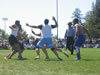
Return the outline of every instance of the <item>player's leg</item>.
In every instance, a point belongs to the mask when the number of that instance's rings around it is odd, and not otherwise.
[[[18,52],[18,59],[22,59],[23,58],[22,55],[22,51],[19,44],[16,44],[17,48],[16,49]]]
[[[70,52],[71,52],[70,43],[70,37],[68,37],[67,40],[67,47]]]
[[[13,48],[12,52],[8,54],[5,58],[6,59],[11,59],[12,56],[17,52],[16,49],[16,44],[15,44],[11,47]]]
[[[79,47],[76,46],[76,48],[75,46],[76,50],[77,58],[75,59],[80,60],[81,56],[80,58],[80,51]]]
[[[71,47],[70,45],[71,49],[71,55],[73,55],[74,49],[74,37],[71,37]]]
[[[80,60],[80,48],[85,41],[85,36],[83,35],[79,35],[76,39],[74,43],[76,50],[77,56],[77,60]]]
[[[69,57],[68,53],[56,47],[55,43],[54,46],[55,50],[61,52],[68,57]]]
[[[38,42],[37,46],[38,48],[42,48],[42,50],[44,53],[47,59],[49,59],[49,58],[48,54],[46,50],[47,46],[43,46],[46,44],[47,40],[48,39],[43,38]]]
[[[56,49],[55,48],[51,48],[51,49],[53,52],[61,62],[62,61],[62,57],[61,59],[60,57],[56,51]]]
[[[45,59],[49,59],[49,57],[46,49],[47,47],[45,44],[42,48],[43,51],[46,57]]]
[[[37,57],[36,55],[35,60],[40,59],[40,53],[39,48],[34,49],[36,50]]]
[[[17,39],[12,35],[10,35],[8,39],[9,43],[11,46],[13,50],[12,52],[8,54],[9,55],[4,58],[10,59],[16,52],[16,43],[19,42],[15,40]]]

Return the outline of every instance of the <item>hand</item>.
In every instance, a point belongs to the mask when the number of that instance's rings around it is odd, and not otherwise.
[[[54,16],[51,18],[54,20],[56,20]]]
[[[35,34],[35,33],[31,28],[32,33]]]
[[[27,24],[26,22],[26,26],[29,26],[28,22]]]

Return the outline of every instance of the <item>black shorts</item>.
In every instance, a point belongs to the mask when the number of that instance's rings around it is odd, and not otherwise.
[[[21,49],[24,49],[24,45],[21,43],[19,43]]]
[[[13,46],[15,44],[19,44],[19,43],[15,36],[11,35],[10,35],[8,39],[10,45]]]

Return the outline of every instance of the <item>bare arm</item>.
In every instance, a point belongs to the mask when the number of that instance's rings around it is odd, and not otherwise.
[[[36,34],[31,28],[32,33],[37,36],[41,36],[41,32],[40,34]]]
[[[30,24],[26,23],[26,26],[28,26],[32,28],[40,28],[38,26],[28,25]]]
[[[11,28],[9,29],[16,30],[16,26],[14,25],[8,27]]]
[[[84,30],[86,32],[88,36],[90,41],[92,40],[90,35],[87,29],[85,27]]]
[[[57,26],[58,28],[58,24],[54,16],[51,18],[54,20],[56,28]]]
[[[22,31],[22,26],[20,24],[20,26],[19,29],[20,27],[19,31]]]

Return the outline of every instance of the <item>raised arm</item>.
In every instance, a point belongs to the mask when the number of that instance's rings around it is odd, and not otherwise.
[[[51,18],[54,20],[56,28],[57,26],[58,28],[58,24],[54,16]]]
[[[8,27],[11,28],[9,29],[16,30],[16,26],[14,25]]]

